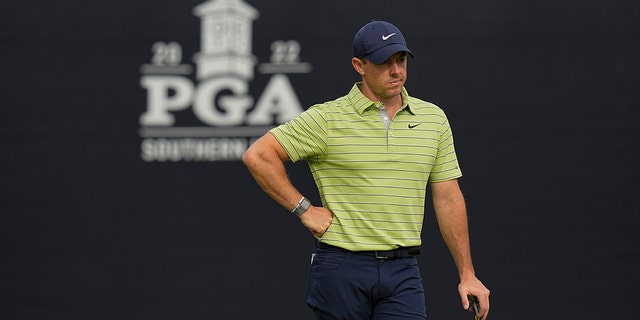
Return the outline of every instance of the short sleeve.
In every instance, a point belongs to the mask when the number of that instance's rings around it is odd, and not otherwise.
[[[327,136],[327,121],[320,106],[314,106],[285,123],[277,127],[270,130],[270,131],[286,151],[291,161],[295,162],[301,159],[304,159],[310,162],[316,161],[326,154],[327,146],[326,140]]]
[[[436,159],[429,178],[429,182],[435,182],[451,180],[461,177],[462,173],[458,163],[457,156],[455,151],[453,134],[448,120],[445,115],[443,122],[440,127],[440,140],[438,146],[438,151]]]

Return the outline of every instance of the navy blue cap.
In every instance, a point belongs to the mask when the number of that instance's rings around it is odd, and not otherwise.
[[[366,58],[376,64],[383,64],[389,57],[398,52],[403,51],[407,52],[413,58],[413,54],[407,47],[405,39],[399,29],[391,23],[383,21],[372,21],[361,28],[355,35],[353,40],[354,52],[354,56],[358,58]]]

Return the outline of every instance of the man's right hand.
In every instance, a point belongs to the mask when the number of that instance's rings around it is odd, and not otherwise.
[[[322,237],[331,224],[333,220],[333,212],[326,208],[322,207],[310,206],[308,210],[299,217],[304,226],[311,231],[314,236],[319,238]]]

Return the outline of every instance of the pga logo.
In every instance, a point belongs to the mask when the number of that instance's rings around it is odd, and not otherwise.
[[[146,75],[141,78],[140,83],[147,91],[147,111],[140,116],[140,124],[144,126],[173,126],[175,122],[174,112],[184,110],[192,107],[194,115],[203,123],[210,126],[242,126],[271,125],[275,119],[278,123],[283,123],[291,119],[303,110],[287,76],[283,74],[273,74],[260,97],[255,105],[253,97],[249,95],[249,84],[242,79],[231,77],[224,77],[208,79],[195,86],[190,79],[183,76],[169,75],[160,76],[154,75]]]

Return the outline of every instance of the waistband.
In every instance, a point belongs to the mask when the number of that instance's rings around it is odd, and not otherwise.
[[[420,246],[404,247],[400,247],[392,250],[372,251],[351,251],[346,249],[331,245],[320,242],[317,243],[318,248],[330,250],[343,252],[352,254],[370,256],[376,259],[386,259],[407,258],[419,255],[421,250]]]

